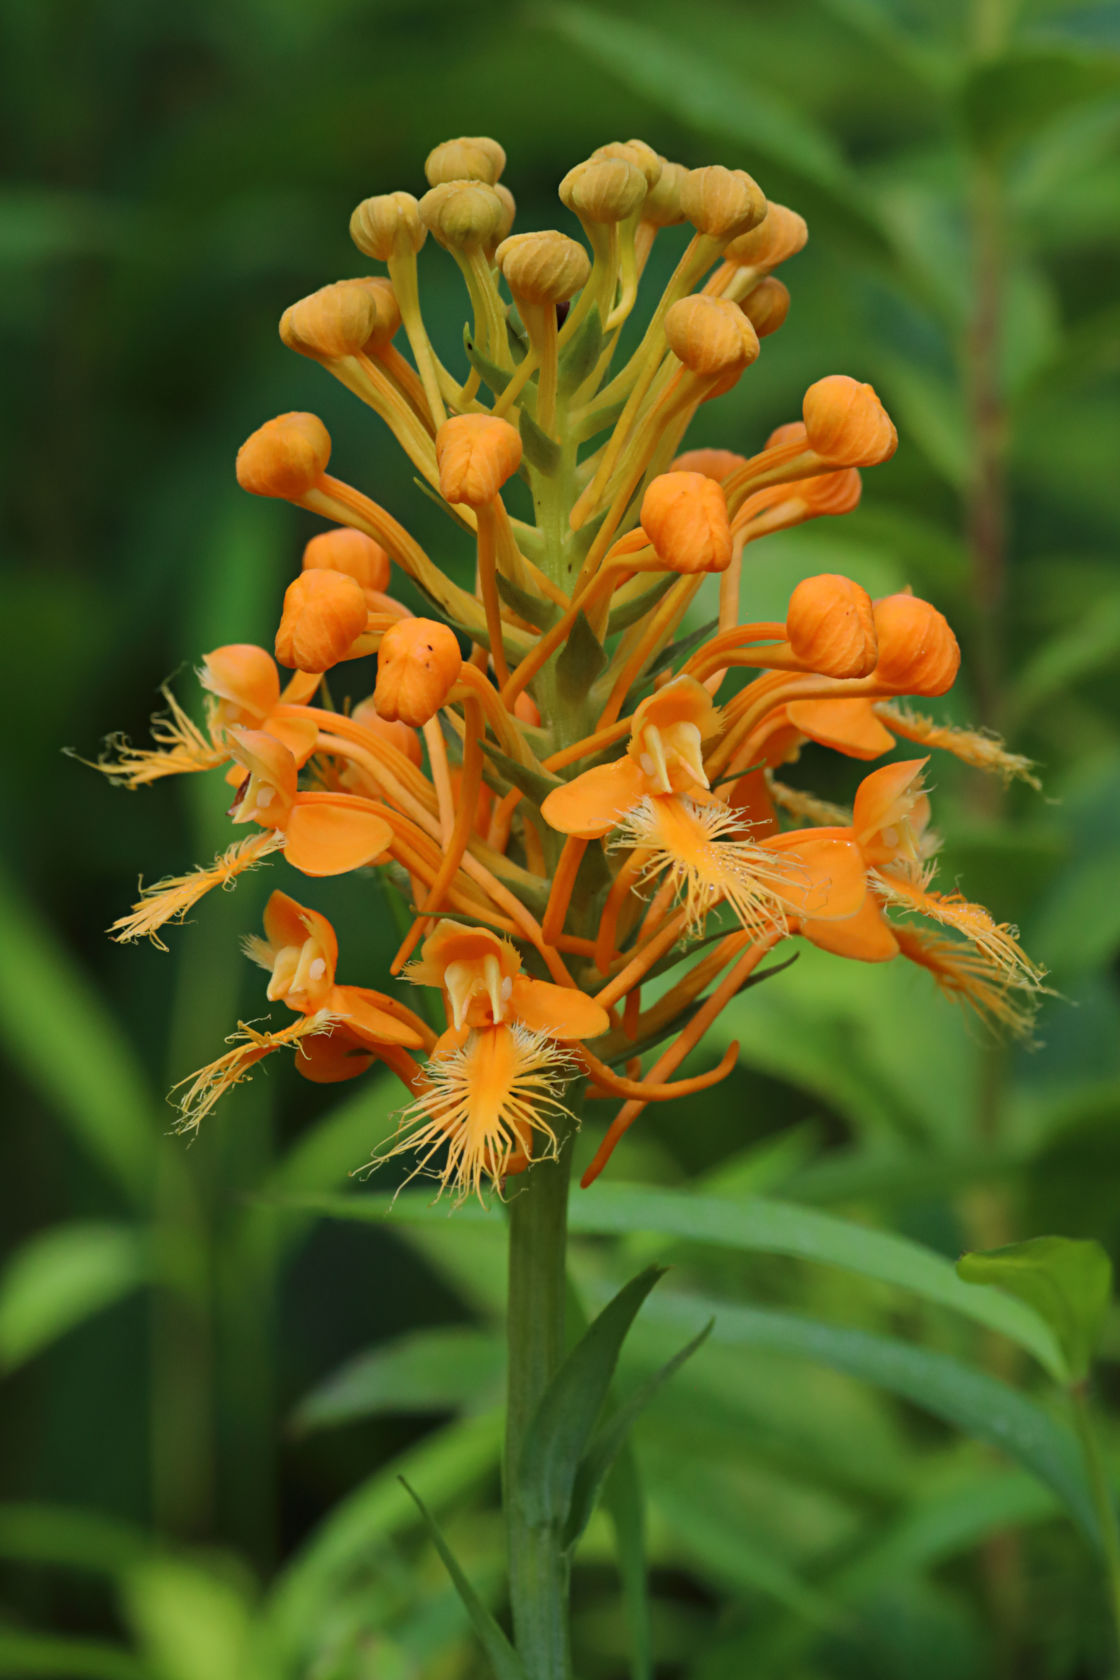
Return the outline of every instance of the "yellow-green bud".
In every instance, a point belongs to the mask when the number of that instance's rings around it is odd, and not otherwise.
[[[479,181],[460,180],[443,183],[430,189],[419,202],[419,217],[438,242],[446,249],[470,252],[483,249],[499,234],[506,213],[503,202],[492,186]]]
[[[516,214],[516,203],[512,193],[502,182],[495,182],[492,188],[502,206],[502,219],[492,241],[488,242],[486,248],[487,254],[492,257],[498,244],[510,234]]]
[[[748,231],[762,221],[767,211],[767,201],[757,183],[744,171],[714,165],[689,171],[681,184],[680,203],[685,218],[700,232],[722,241],[728,241]]]
[[[420,218],[417,200],[408,192],[399,191],[369,198],[360,203],[351,216],[350,225],[351,238],[360,251],[376,260],[386,262],[393,256],[409,249],[414,255],[423,245],[427,231]]]
[[[620,159],[631,163],[640,169],[646,178],[648,192],[652,191],[661,176],[664,160],[652,147],[640,140],[615,141],[596,148],[591,155],[593,161],[604,159]]]
[[[280,321],[280,336],[286,346],[305,355],[330,360],[359,354],[373,335],[378,322],[378,301],[359,281],[343,281],[322,288],[286,309]]]
[[[593,158],[576,165],[560,183],[559,196],[565,205],[586,221],[602,223],[618,222],[627,218],[639,207],[646,195],[647,187],[645,175],[636,164],[621,158]]]
[[[758,338],[752,325],[738,306],[727,300],[699,294],[681,299],[668,310],[665,317],[665,332],[671,350],[689,370],[705,378],[740,371],[756,359],[759,352]]]
[[[506,153],[497,141],[488,137],[459,137],[438,145],[429,153],[424,166],[427,182],[433,187],[454,181],[477,180],[492,185],[500,178],[506,163]]]
[[[808,240],[808,229],[804,218],[796,212],[771,200],[764,220],[753,229],[739,236],[728,245],[723,253],[725,261],[744,267],[773,268],[801,250]]]
[[[536,304],[556,303],[568,300],[585,285],[590,273],[590,258],[582,245],[558,231],[544,230],[514,235],[505,239],[497,248],[496,261],[514,296]]]
[[[680,224],[686,219],[681,204],[681,191],[682,185],[689,172],[686,166],[663,159],[661,173],[655,185],[651,187],[642,206],[642,219],[658,227]]]

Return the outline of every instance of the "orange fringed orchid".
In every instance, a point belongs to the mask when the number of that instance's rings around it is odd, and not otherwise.
[[[958,894],[935,891],[924,758],[888,762],[862,778],[850,812],[778,779],[807,740],[870,763],[904,742],[1032,783],[1031,767],[989,734],[954,727],[905,704],[949,691],[961,654],[943,614],[907,589],[873,602],[858,581],[832,573],[803,579],[779,622],[749,620],[747,545],[810,519],[844,517],[861,499],[863,470],[891,458],[899,436],[871,386],[830,373],[804,392],[800,418],[730,448],[687,449],[684,435],[696,411],[741,380],[786,318],[788,291],[773,273],[805,245],[806,224],[739,169],[684,169],[638,141],[610,143],[565,176],[559,195],[580,228],[515,232],[500,145],[479,136],[438,146],[426,164],[430,191],[370,197],[353,213],[352,238],[378,272],[324,287],[284,312],[281,340],[325,369],[392,431],[475,572],[473,590],[455,582],[389,509],[331,472],[331,437],[316,415],[289,412],[261,425],[238,452],[237,478],[249,493],[286,499],[323,521],[275,613],[275,650],[232,643],[203,658],[204,727],[171,695],[148,750],[116,741],[99,767],[133,789],[175,774],[209,772],[233,788],[231,843],[213,865],[156,883],[113,929],[121,939],[150,936],[268,858],[311,878],[377,869],[409,922],[385,975],[440,990],[448,1024],[439,1039],[399,998],[335,982],[337,943],[327,920],[278,891],[249,953],[270,972],[268,995],[297,1017],[277,1031],[250,1029],[190,1085],[183,1112],[192,1126],[263,1057],[288,1044],[307,1078],[346,1079],[384,1062],[409,1092],[397,1132],[373,1157],[407,1154],[460,1197],[496,1187],[564,1145],[586,1096],[622,1103],[583,1179],[590,1183],[647,1103],[681,1097],[727,1075],[736,1047],[706,1073],[672,1076],[773,950],[800,938],[844,961],[910,961],[990,1021],[1025,1034],[1043,981],[1010,928]],[[460,264],[469,297],[471,364],[448,368],[427,335],[417,265],[429,232]],[[639,307],[651,248],[684,224],[684,248],[622,361],[621,330]],[[405,579],[425,603],[416,617],[393,591]]]

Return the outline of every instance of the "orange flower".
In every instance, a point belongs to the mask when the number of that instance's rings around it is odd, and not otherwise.
[[[378,712],[383,718],[418,727],[429,721],[445,702],[462,669],[462,657],[456,637],[447,626],[433,620],[416,618],[400,621],[385,632],[379,651],[375,699]]]
[[[363,1074],[375,1060],[385,1061],[410,1082],[418,1072],[407,1050],[430,1046],[432,1034],[412,1012],[396,1001],[372,990],[335,984],[338,949],[336,933],[328,919],[280,892],[272,893],[264,914],[265,939],[252,936],[245,942],[246,953],[270,974],[268,1001],[283,1001],[300,1019],[278,1032],[261,1032],[242,1024],[231,1050],[192,1076],[180,1106],[180,1128],[194,1130],[224,1093],[247,1077],[252,1067],[279,1048],[295,1046],[297,1071],[312,1082],[333,1083]]]

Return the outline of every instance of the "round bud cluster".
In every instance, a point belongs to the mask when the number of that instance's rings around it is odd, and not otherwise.
[[[724,242],[734,239],[762,221],[767,212],[767,201],[757,183],[744,171],[715,165],[688,171],[680,185],[680,206],[684,217],[701,233]]]
[[[383,594],[389,586],[391,566],[389,555],[379,543],[363,533],[346,526],[315,535],[305,546],[302,562],[303,571],[323,569],[351,576],[366,593],[368,606],[370,594]]]
[[[609,142],[596,148],[591,155],[592,162],[602,159],[619,159],[631,163],[642,171],[647,183],[647,192],[653,190],[661,176],[665,160],[648,144],[639,140]]]
[[[740,307],[760,339],[777,331],[783,324],[787,316],[790,304],[790,293],[781,281],[771,276],[761,281],[741,303]]]
[[[720,483],[701,472],[676,470],[654,477],[646,491],[641,508],[641,525],[662,564],[669,570],[685,574],[725,571],[732,559],[732,539],[726,500]]]
[[[286,346],[308,356],[329,360],[360,354],[377,330],[379,314],[377,297],[359,281],[342,281],[324,287],[287,308],[280,320],[280,337]]]
[[[421,618],[397,620],[385,633],[380,644],[374,700],[378,715],[391,722],[402,722],[414,728],[421,727],[433,717],[446,702],[462,668],[462,657],[457,639],[449,627],[437,621]]]
[[[647,191],[646,176],[636,163],[617,157],[591,158],[575,166],[562,180],[559,190],[561,201],[583,220],[595,223],[615,223],[626,219],[641,206]]]
[[[443,423],[436,435],[436,456],[441,494],[447,502],[478,508],[492,501],[521,464],[522,442],[518,429],[500,417],[480,414],[455,416]]]
[[[811,671],[830,677],[852,678],[868,676],[876,667],[877,651],[876,624],[871,599],[860,586],[842,575],[826,573],[801,581],[791,595],[786,618],[787,638],[796,657]]]
[[[418,203],[414,196],[403,190],[368,198],[360,203],[352,214],[350,222],[351,238],[359,250],[378,261],[387,262],[394,256],[408,252],[417,253],[423,245],[428,231],[420,217]]]
[[[381,716],[377,710],[375,697],[371,696],[356,704],[351,713],[351,719],[380,741],[402,753],[417,768],[421,767],[423,758],[419,736],[413,728],[400,721],[391,721]]]
[[[879,645],[877,675],[885,685],[902,694],[937,696],[947,692],[955,680],[960,664],[960,650],[954,634],[943,615],[927,602],[907,593],[900,593],[878,600],[874,606],[874,616]]]
[[[845,375],[832,375],[818,381],[807,390],[803,402],[803,415],[809,447],[825,461],[840,466],[870,466],[889,459],[897,447],[897,431],[872,386]]]
[[[275,417],[256,431],[242,444],[237,456],[236,469],[238,482],[242,488],[254,494],[296,501],[317,484],[325,472],[331,454],[331,439],[323,423],[312,413],[292,412]]]
[[[345,658],[353,644],[365,630],[367,618],[366,596],[361,584],[351,576],[338,571],[315,568],[303,572],[288,586],[275,644],[276,658],[281,665],[309,672],[325,672]]]
[[[506,165],[506,153],[497,141],[488,137],[461,137],[441,143],[429,153],[424,166],[426,178],[430,187],[457,181],[476,180],[492,185],[498,181]]]
[[[756,226],[731,241],[723,252],[724,260],[740,267],[774,268],[802,250],[808,240],[808,228],[803,216],[770,200],[765,218]]]
[[[753,327],[738,306],[724,299],[698,294],[678,300],[666,313],[664,325],[670,349],[689,370],[705,378],[737,373],[754,361],[759,353],[758,339]]]
[[[554,304],[568,300],[585,285],[590,274],[590,258],[582,245],[558,231],[548,230],[518,234],[505,239],[497,248],[495,259],[514,296],[531,304]]]
[[[460,180],[442,183],[430,189],[419,202],[419,214],[423,223],[443,248],[470,253],[490,248],[502,238],[507,230],[505,202],[493,186],[478,181]]]
[[[683,471],[696,472],[722,483],[747,462],[745,457],[732,451],[718,448],[699,448],[681,454],[672,461],[670,471]]]

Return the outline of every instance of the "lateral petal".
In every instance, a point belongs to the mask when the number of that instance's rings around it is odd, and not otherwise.
[[[341,874],[373,862],[386,851],[392,841],[392,832],[387,823],[375,813],[341,802],[321,801],[297,797],[286,826],[284,852],[289,862],[304,874],[321,877]]]

